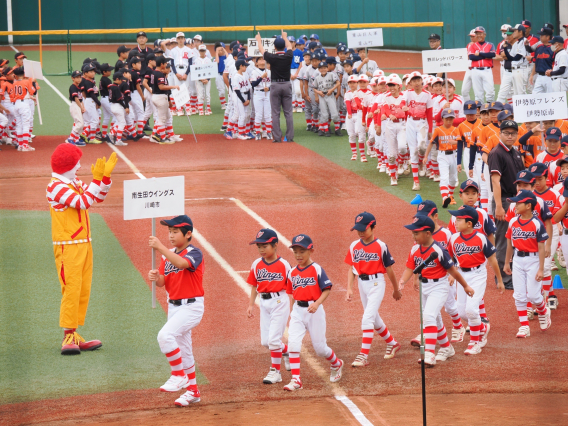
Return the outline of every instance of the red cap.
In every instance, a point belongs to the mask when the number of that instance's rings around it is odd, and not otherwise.
[[[51,157],[51,163],[52,171],[58,174],[62,174],[74,168],[77,164],[82,156],[82,152],[76,145],[65,143],[63,143],[57,146]]]

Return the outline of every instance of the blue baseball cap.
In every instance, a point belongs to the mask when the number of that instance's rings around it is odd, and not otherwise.
[[[308,48],[311,50],[312,49],[316,49],[317,47],[317,42],[311,42],[308,44]]]
[[[351,229],[351,231],[355,230],[360,231],[364,231],[372,225],[376,224],[376,220],[374,216],[371,213],[365,212],[362,213],[356,216],[355,220],[355,224]]]
[[[560,167],[565,164],[568,164],[568,157],[564,157],[556,161],[557,166]],[[566,138],[568,143],[568,136],[565,136],[563,139],[563,144],[564,142],[564,138]]]
[[[469,100],[464,103],[464,108],[463,110],[464,114],[477,114],[477,106],[475,102],[476,101]]]
[[[465,190],[469,188],[473,188],[476,189],[479,194],[480,190],[478,183],[471,179],[469,179],[465,181],[460,185],[460,193],[464,192]]]
[[[277,37],[274,42],[274,47],[277,49],[282,49],[284,48],[286,44],[283,38],[281,37]]]
[[[416,216],[429,216],[433,214],[438,213],[437,206],[433,201],[429,200],[424,201],[418,205],[417,209]]]
[[[294,36],[289,36],[287,37],[290,42],[296,42],[296,40]]]
[[[552,127],[546,130],[546,139],[560,140],[562,137],[562,133],[559,128],[555,127]]]
[[[318,35],[314,33],[315,34],[311,34],[309,38],[312,39],[319,40],[319,36]]]
[[[314,248],[313,245],[312,239],[307,235],[303,234],[300,234],[292,238],[292,244],[289,248],[297,247],[301,247],[309,250]]]
[[[273,243],[278,242],[278,238],[276,233],[274,230],[266,228],[262,228],[256,235],[255,240],[254,240],[249,243],[250,245],[255,244],[262,244]]]
[[[361,57],[359,55],[355,54],[352,55],[352,60],[354,63],[360,61],[361,61]]]
[[[515,197],[509,198],[508,197],[508,201],[518,203],[529,203],[533,205],[534,207],[537,203],[537,200],[535,195],[532,191],[528,190],[520,190]]]
[[[347,46],[343,45],[342,45],[338,47],[337,50],[338,54],[340,52],[344,52],[344,53],[348,52],[348,50]]]
[[[548,174],[548,165],[541,163],[537,162],[532,164],[529,168],[530,171],[533,175],[535,177],[547,176]]]
[[[239,59],[235,62],[235,66],[238,71],[243,64],[246,67],[250,66],[249,65],[244,59]]]
[[[485,33],[486,31],[484,27],[482,26],[477,26],[474,30],[474,32],[481,32]]]
[[[420,215],[422,216],[415,216],[412,223],[408,225],[404,225],[404,227],[412,231],[427,231],[434,232],[435,225],[432,219],[426,216]]]
[[[306,35],[304,34],[302,34],[299,38],[299,39],[303,39],[305,41],[309,40],[308,39]]]
[[[563,37],[557,35],[552,38],[550,42],[551,44],[558,43],[563,44],[564,42],[564,41]]]
[[[513,115],[513,113],[505,109],[501,111],[500,111],[497,117],[498,122],[499,121],[502,121],[507,120],[508,117],[512,117]]]
[[[477,224],[479,220],[479,215],[476,209],[470,206],[463,206],[458,209],[459,210],[449,211],[449,213],[457,218],[461,218],[466,220],[472,222],[473,226]]]
[[[488,104],[488,110],[495,110],[502,111],[503,109],[503,105],[501,102],[495,101],[497,102],[492,102]]]
[[[305,45],[305,41],[304,39],[300,37],[301,38],[297,39],[296,43],[298,46],[301,45]]]
[[[568,145],[568,135],[564,136],[561,140],[561,142],[563,147]]]
[[[193,230],[193,223],[191,219],[186,215],[180,215],[168,220],[162,220],[161,219],[160,224],[165,226],[179,228],[184,227],[188,227],[192,232]]]
[[[509,111],[512,115],[514,112],[513,105],[507,103],[503,105],[503,109]]]
[[[336,58],[332,56],[330,56],[325,59],[325,60],[327,63],[328,64],[337,64]]]
[[[519,182],[527,183],[532,184],[534,181],[534,175],[528,170],[522,170],[517,173],[516,179],[514,183],[515,184]]]
[[[346,46],[347,45],[343,42],[338,42],[336,46],[336,49],[338,49],[342,46]]]
[[[345,62],[344,60],[344,65],[347,65],[345,64],[352,66],[353,66],[353,61],[351,60],[346,60]]]

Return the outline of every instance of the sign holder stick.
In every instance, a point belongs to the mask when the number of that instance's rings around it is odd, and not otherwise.
[[[187,109],[183,109],[185,110],[185,114],[189,122],[193,135],[194,135],[195,143],[197,143],[197,140],[196,135],[193,128],[190,118],[187,112]]]
[[[41,113],[40,107],[39,96],[39,92],[36,92],[36,104],[38,112],[39,119],[40,125],[43,125]]]
[[[541,134],[541,146],[545,147],[544,133],[546,132],[542,131]],[[540,125],[543,129],[543,122],[541,119],[540,124]]]
[[[445,84],[446,92],[446,97],[447,103],[448,101],[451,105],[449,98],[448,89],[448,76],[446,72]]]
[[[156,281],[152,281],[152,308],[155,309],[156,307]],[[151,265],[153,271],[156,267],[155,253],[155,249],[153,247],[152,250],[152,263]],[[152,218],[152,236],[155,236],[156,232],[156,229],[155,218]]]
[[[422,398],[422,405],[423,425],[426,426],[427,422],[426,417],[426,393],[425,370],[425,344],[423,330],[423,320],[422,291],[422,276],[420,275],[418,276],[419,282],[420,316],[421,344],[420,348],[421,370],[421,376]]]

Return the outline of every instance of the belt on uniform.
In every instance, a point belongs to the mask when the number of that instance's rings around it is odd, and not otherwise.
[[[359,279],[366,281],[374,279],[379,277],[379,274],[368,275],[366,274],[360,274],[359,277]]]
[[[488,70],[492,68],[490,67],[474,67],[474,69],[481,70]]]
[[[478,265],[480,266],[470,268],[466,268],[460,267],[460,269],[464,272],[468,272],[480,269],[482,265]]]
[[[188,299],[178,299],[174,300],[170,299],[169,298],[168,303],[172,304],[176,306],[181,306],[185,300],[189,304],[193,303],[197,300],[194,298],[190,298]]]
[[[259,90],[255,89],[255,92],[265,92],[265,90],[263,89]],[[267,91],[270,91],[270,89],[269,87]]]
[[[455,152],[455,150],[447,150],[445,151],[441,151],[446,155],[453,155]]]
[[[523,66],[512,66],[510,67],[514,70],[521,69],[525,69],[529,66],[525,65]]]
[[[512,71],[513,70],[504,68],[504,71],[511,73]]]
[[[564,229],[563,232],[564,235],[568,235],[568,229]]]
[[[272,82],[288,82],[291,80],[287,79],[289,80],[283,79],[272,79]]]
[[[303,307],[307,307],[305,308],[309,307],[309,302],[307,301],[298,301],[296,302],[298,306]]]
[[[425,118],[421,118],[413,117],[411,116],[410,118],[415,121],[425,120],[427,118],[423,117]]]
[[[404,122],[407,120],[401,119],[397,119],[393,120],[390,120],[391,122],[396,123],[400,122]]]
[[[261,298],[264,299],[270,299],[274,297],[280,297],[280,292],[274,292],[275,296],[272,296],[273,293],[260,293]]]
[[[538,255],[538,252],[531,252],[519,251],[515,251],[515,255],[519,257],[523,257],[536,256]]]
[[[558,76],[552,76],[551,79],[553,80],[564,79],[568,78],[568,77]]]
[[[538,72],[536,73],[540,76],[546,76],[546,74],[544,73]]]
[[[422,282],[424,283],[428,283],[429,281],[438,282],[441,280],[437,278],[433,279],[421,278]]]

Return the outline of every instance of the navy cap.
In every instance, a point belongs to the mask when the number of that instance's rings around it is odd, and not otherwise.
[[[311,59],[312,53],[308,50],[307,50],[303,52],[303,56],[310,56],[310,60]]]
[[[534,177],[548,176],[548,165],[543,163],[535,162],[529,167],[529,171],[533,174]]]
[[[453,109],[449,108],[448,109],[444,109],[441,114],[442,118],[448,118],[450,117],[455,118],[455,114]]]
[[[556,161],[557,166],[560,167],[564,164],[568,164],[568,157],[564,157]],[[568,139],[568,136],[564,137]],[[568,144],[568,141],[567,142]]]
[[[360,61],[361,61],[361,57],[359,55],[355,54],[352,55],[352,60],[354,63]]]
[[[502,111],[503,109],[503,105],[501,102],[495,101],[497,102],[493,102],[489,103],[489,105],[488,109],[491,110],[495,110]]]
[[[192,232],[193,230],[193,223],[191,219],[186,215],[181,215],[173,218],[169,220],[161,220],[160,223],[161,224],[165,226],[178,228],[183,227],[188,227]]]
[[[376,220],[374,216],[371,213],[365,212],[362,213],[356,216],[355,220],[355,224],[351,229],[351,231],[355,230],[360,231],[364,231],[372,225],[376,224]]]
[[[338,47],[337,50],[338,53],[341,52],[345,53],[349,51],[348,50],[347,46],[343,45],[342,45]]]
[[[317,47],[317,42],[313,41],[315,42],[310,42],[308,46],[308,47],[311,51],[311,49],[316,49]]]
[[[313,243],[311,238],[307,235],[304,234],[300,234],[292,238],[292,244],[290,248],[297,246],[297,247],[301,247],[305,249],[313,249]]]
[[[503,110],[507,110],[508,111],[512,114],[514,114],[514,111],[513,106],[514,105],[510,104],[507,103],[503,105]]]
[[[477,100],[475,100],[475,103],[477,108],[481,108],[482,104],[481,101]]]
[[[465,190],[469,188],[473,188],[476,189],[479,194],[480,190],[478,183],[471,179],[469,179],[465,181],[460,185],[460,193],[464,192]]]
[[[557,43],[563,44],[564,43],[564,39],[560,36],[555,36],[551,39],[550,43],[552,44]]]
[[[555,127],[552,127],[546,130],[546,139],[560,140],[562,136],[562,133],[559,128]]]
[[[328,64],[337,64],[336,58],[332,56],[330,56],[326,58],[327,65]]]
[[[561,140],[562,144],[562,146],[565,146],[565,144],[568,144],[568,135],[564,136]]]
[[[278,238],[276,233],[274,230],[266,228],[262,228],[256,235],[255,240],[254,240],[249,243],[250,245],[255,244],[262,244],[273,243],[278,242]]]
[[[484,27],[482,26],[477,26],[474,30],[474,32],[483,32],[485,33],[486,31]]]
[[[404,227],[412,231],[427,231],[434,232],[435,225],[432,219],[423,215],[415,216],[412,223],[408,225],[404,225]]]
[[[479,215],[476,209],[470,206],[461,206],[458,210],[448,211],[451,215],[457,218],[465,219],[466,221],[470,221],[474,226],[478,223],[479,219]]]
[[[480,112],[488,111],[490,106],[490,104],[488,103],[485,103],[481,104],[481,106],[477,106],[480,108]]]
[[[536,34],[541,35],[547,35],[551,36],[553,35],[553,31],[549,28],[544,27]]]
[[[511,120],[504,120],[506,121],[502,121],[500,125],[500,130],[504,130],[510,128],[514,129],[514,130],[518,131],[518,125],[515,121]]]
[[[534,175],[528,170],[522,170],[517,173],[515,182],[513,183],[515,184],[519,182],[532,184],[533,182],[534,184]]]
[[[322,61],[318,64],[318,68],[327,67],[328,65],[326,61]]]
[[[238,71],[240,67],[244,65],[246,67],[250,66],[249,65],[246,61],[242,59],[238,59],[235,63],[235,66]]]
[[[146,32],[142,31],[141,31],[137,33],[136,38],[140,37],[142,36],[147,38],[147,36]]]
[[[319,36],[318,35],[314,33],[315,34],[311,34],[309,38],[312,39],[319,40]]]
[[[72,79],[73,78],[81,77],[82,75],[81,71],[75,70],[74,72],[73,70],[71,77],[72,75]]]
[[[503,121],[507,119],[508,117],[512,117],[513,116],[512,112],[511,112],[507,110],[503,110],[501,111],[500,111],[497,117],[498,122],[499,121]]]
[[[275,39],[274,43],[274,47],[277,49],[284,49],[285,45],[286,45],[285,40],[281,37],[279,37]]]
[[[532,29],[532,25],[530,21],[528,20],[524,20],[520,22],[522,23],[521,24],[526,27],[531,27]]]
[[[477,107],[475,101],[469,100],[464,103],[464,108],[463,110],[464,114],[477,114]]]
[[[441,40],[441,39],[440,35],[436,34],[437,33],[433,33],[429,35],[428,40]]]
[[[86,64],[84,64],[82,68],[83,73],[90,72],[90,71],[94,71],[96,70],[96,66],[94,64],[90,63]]]
[[[133,56],[129,61],[130,64],[138,63],[142,62],[140,58],[137,56]]]
[[[518,192],[518,194],[514,197],[508,198],[507,200],[511,202],[520,203],[530,203],[534,206],[537,204],[537,200],[535,195],[532,191],[528,190],[522,190]]]
[[[543,25],[544,28],[548,28],[552,30],[553,31],[554,29],[554,25],[552,23],[548,22]]]
[[[429,200],[424,201],[418,205],[417,209],[416,216],[430,216],[430,215],[438,213],[437,206],[433,201]]]
[[[353,66],[353,61],[351,60],[346,60],[345,62],[344,60],[344,65],[348,65]]]
[[[515,30],[524,32],[526,29],[526,27],[525,26],[521,24],[518,24],[514,27],[513,27]]]
[[[156,50],[155,48],[153,52],[156,56],[158,54],[162,54],[164,53],[162,49],[158,48],[156,48]]]
[[[343,42],[338,42],[336,46],[337,51],[341,46],[345,46],[347,45]]]

